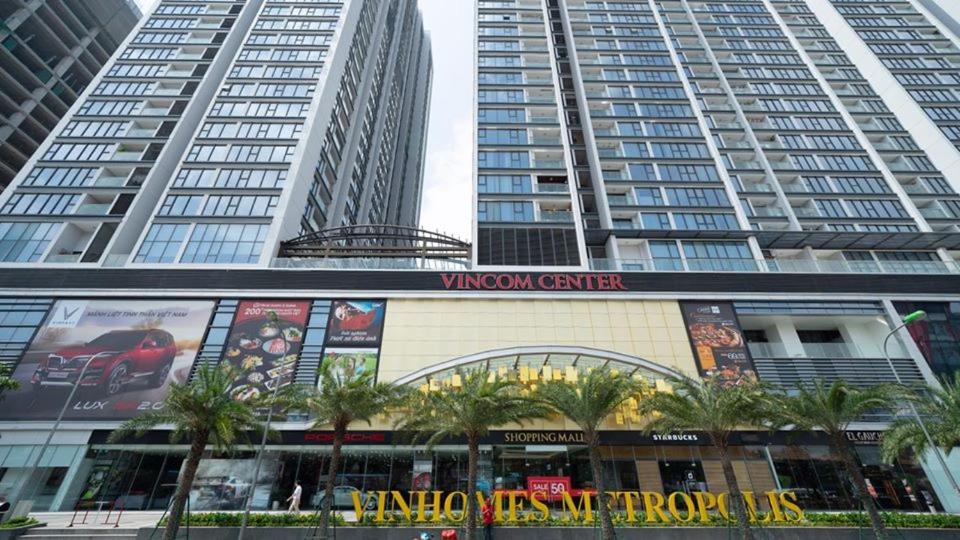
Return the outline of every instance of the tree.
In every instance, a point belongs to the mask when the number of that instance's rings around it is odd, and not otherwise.
[[[548,417],[551,411],[542,404],[522,393],[523,388],[517,381],[499,376],[482,368],[470,370],[456,370],[451,379],[452,384],[435,391],[419,392],[412,394],[405,416],[397,423],[397,429],[414,433],[416,437],[427,436],[425,445],[429,448],[448,438],[466,438],[468,447],[468,473],[466,511],[466,540],[474,540],[476,536],[476,487],[480,440],[489,433],[491,428],[513,423],[522,424],[528,420]]]
[[[672,392],[658,392],[643,399],[640,404],[641,412],[655,417],[644,429],[645,433],[655,432],[664,434],[673,432],[698,431],[705,433],[719,456],[733,511],[743,538],[748,539],[754,538],[743,496],[733,468],[730,452],[730,438],[736,429],[764,426],[769,399],[765,386],[758,382],[746,379],[734,385],[724,378],[715,376],[699,381],[688,378],[671,378],[667,381],[674,387]]]
[[[20,386],[18,381],[12,377],[8,368],[4,365],[0,365],[0,400],[2,400],[4,391],[16,390]]]
[[[880,540],[887,539],[885,526],[874,501],[868,490],[864,475],[854,455],[845,433],[850,424],[871,412],[888,411],[894,408],[896,403],[910,397],[910,392],[898,385],[880,385],[864,388],[855,387],[843,380],[837,380],[829,385],[820,379],[811,383],[798,385],[796,391],[778,396],[774,403],[773,417],[783,423],[802,430],[822,430],[826,436],[833,452],[837,456],[852,481],[855,494],[868,514],[876,536]]]
[[[138,437],[157,426],[170,425],[173,429],[170,437],[172,444],[187,438],[191,443],[176,487],[163,536],[163,540],[175,540],[181,521],[185,505],[190,493],[200,460],[208,443],[213,444],[217,452],[228,452],[240,441],[247,441],[247,433],[251,431],[262,432],[263,426],[259,419],[258,411],[270,406],[289,407],[288,395],[284,392],[278,393],[277,401],[270,397],[257,397],[241,401],[234,399],[230,394],[240,374],[226,363],[217,366],[203,365],[198,368],[192,379],[185,383],[172,383],[163,404],[162,409],[145,413],[126,421],[110,435],[109,440],[115,442],[132,435]]]
[[[930,386],[923,394],[916,396],[915,405],[917,414],[922,417],[933,442],[947,454],[955,447],[960,445],[960,371],[949,377],[940,378],[940,386]],[[892,461],[905,451],[911,448],[918,457],[933,449],[915,415],[911,414],[894,420],[884,435],[881,447],[883,458],[888,461]]]
[[[602,469],[599,434],[600,425],[618,408],[640,391],[641,386],[639,382],[627,376],[617,374],[609,369],[604,368],[578,372],[577,380],[556,380],[544,381],[536,390],[535,396],[553,410],[565,416],[579,427],[584,435],[595,484],[603,538],[607,540],[613,539],[615,535],[610,510],[611,503],[605,485]]]
[[[372,370],[357,370],[358,366],[349,359],[343,358],[337,360],[326,362],[321,366],[319,390],[307,399],[307,407],[314,417],[313,429],[331,426],[334,432],[334,436],[321,514],[320,531],[326,531],[328,526],[336,478],[340,464],[342,446],[350,424],[359,421],[370,423],[373,417],[391,407],[399,404],[407,392],[405,388],[383,383],[376,383],[374,379],[376,372]]]

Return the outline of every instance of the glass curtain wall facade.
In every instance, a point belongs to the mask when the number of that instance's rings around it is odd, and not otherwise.
[[[956,37],[911,2],[853,2],[810,0],[662,1],[484,0],[478,1],[476,212],[477,264],[497,266],[553,265],[636,270],[823,271],[879,273],[955,271],[960,215],[960,154],[952,143],[958,97],[951,88],[959,60]],[[863,77],[874,61],[908,92],[896,96]],[[933,132],[905,113],[905,103],[920,107],[939,128]],[[585,253],[587,260],[558,256],[560,244],[544,241],[564,230],[563,253]]]
[[[141,23],[130,40],[112,58],[0,200],[0,263],[109,266],[170,264],[269,265],[283,240],[328,227],[369,223],[417,224],[426,120],[431,72],[430,47],[414,0],[401,1],[163,0]]]
[[[0,3],[0,65],[5,76],[0,84],[0,112],[4,120],[0,133],[0,187],[6,186],[26,163],[136,25],[142,13],[131,0],[111,0],[103,2],[77,2],[9,0]]]

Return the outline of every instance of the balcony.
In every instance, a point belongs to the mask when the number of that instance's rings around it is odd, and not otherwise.
[[[870,356],[864,354],[855,344],[841,343],[801,343],[802,350],[789,350],[784,343],[761,343],[747,343],[751,356],[755,358],[869,358]]]
[[[573,221],[573,214],[571,211],[557,210],[541,210],[538,221],[543,222],[572,223]]]

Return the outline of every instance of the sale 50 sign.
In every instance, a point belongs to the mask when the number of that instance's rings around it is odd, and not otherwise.
[[[531,476],[527,478],[527,489],[530,494],[537,492],[546,494],[544,500],[551,501],[559,501],[563,499],[563,493],[571,491],[571,479],[567,476]]]

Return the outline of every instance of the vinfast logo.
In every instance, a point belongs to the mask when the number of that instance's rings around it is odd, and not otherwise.
[[[624,285],[622,275],[618,274],[585,273],[581,274],[560,273],[540,274],[490,273],[442,273],[441,278],[444,288],[448,290],[488,290],[511,291],[519,290],[540,291],[625,291],[630,290]]]

